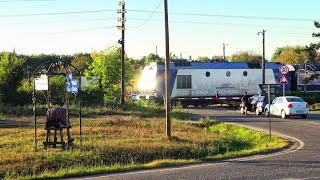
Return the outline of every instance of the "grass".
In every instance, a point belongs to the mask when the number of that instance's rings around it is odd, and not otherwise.
[[[172,166],[180,164],[198,163],[203,161],[242,156],[254,153],[269,151],[286,146],[286,142],[281,139],[274,137],[270,140],[266,134],[250,130],[246,128],[235,126],[204,119],[201,123],[196,125],[177,121],[180,118],[186,120],[192,116],[176,110],[173,113],[172,132],[173,137],[168,139],[165,134],[165,118],[159,117],[164,112],[160,107],[137,107],[133,110],[119,113],[114,115],[102,116],[91,118],[85,118],[83,121],[83,147],[79,143],[79,121],[75,118],[71,118],[73,126],[71,130],[72,135],[75,140],[75,148],[71,151],[62,151],[59,149],[54,149],[44,150],[42,145],[38,146],[39,150],[34,153],[33,146],[33,129],[32,124],[6,127],[0,127],[0,177],[3,176],[7,179],[40,179],[70,177],[76,176],[141,169],[147,169],[157,167]],[[38,140],[40,145],[44,141],[45,133],[43,126],[43,121],[44,117],[39,117],[40,125],[38,133]],[[32,122],[32,117],[27,118],[15,118],[20,121],[25,122]]]
[[[312,111],[315,111],[320,110],[320,103],[315,103],[317,104],[310,105],[309,109]]]

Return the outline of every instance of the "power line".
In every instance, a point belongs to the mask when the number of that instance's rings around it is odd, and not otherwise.
[[[27,14],[18,14],[4,15],[0,15],[0,18],[9,17],[20,17],[37,16],[45,16],[58,15],[75,14],[92,13],[109,12],[114,12],[114,10],[105,9],[103,10],[95,10],[83,11],[79,11],[63,12],[59,12],[47,13],[43,13]]]
[[[61,34],[67,33],[78,32],[89,31],[100,30],[112,28],[116,28],[118,26],[106,26],[108,27],[103,27],[91,28],[83,29],[73,30],[65,31],[50,33],[48,33],[52,35]]]
[[[171,12],[170,14],[180,15],[197,16],[215,17],[232,18],[250,19],[258,19],[271,20],[275,20],[292,21],[313,21],[316,19],[298,18],[294,18],[276,17],[272,17],[254,16],[250,16],[232,15],[214,14],[195,13],[193,13],[175,12]],[[140,10],[133,9],[128,11],[146,13],[153,13],[153,12],[153,11],[145,10]],[[164,12],[155,12],[154,13],[158,13],[161,14]]]
[[[255,16],[251,16],[231,15],[215,14],[195,13],[176,12],[172,12],[169,14],[180,15],[196,16],[215,17],[230,18],[251,19],[260,19],[269,20],[290,21],[313,21],[317,19],[301,18],[295,18],[277,17],[273,17]],[[95,10],[81,11],[61,12],[44,13],[28,14],[18,14],[4,15],[0,15],[0,18],[9,17],[16,17],[37,16],[46,16],[55,15],[76,14],[89,13],[110,12],[114,12],[114,10],[110,9],[103,9],[101,10]],[[148,19],[150,20],[152,16],[156,13],[158,14],[162,14],[164,12],[161,12],[157,11],[160,5],[162,0],[160,0],[160,2],[156,9],[152,11],[148,10],[129,9],[128,11],[133,12],[147,13],[151,13],[150,17]],[[46,1],[46,0],[38,0],[38,1]],[[47,0],[48,1],[55,1],[53,0]],[[5,1],[0,1],[1,2],[7,2]],[[29,1],[27,0],[26,0],[23,1]],[[34,1],[37,1],[37,0],[33,0]]]
[[[160,0],[157,6],[154,11],[152,11],[151,15],[146,19],[145,20],[143,23],[135,27],[132,28],[140,28],[140,27],[145,25],[152,17],[158,9],[163,1],[164,0]]]
[[[31,1],[38,2],[44,2],[53,1],[57,1],[55,0],[0,0],[0,3],[8,3],[23,2],[33,2]]]

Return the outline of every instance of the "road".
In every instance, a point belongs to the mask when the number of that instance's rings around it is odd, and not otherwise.
[[[277,118],[271,118],[272,126],[272,133],[279,133],[296,139],[295,145],[292,149],[267,155],[263,155],[244,158],[234,159],[216,162],[185,166],[180,167],[138,171],[125,173],[116,173],[107,175],[93,176],[84,179],[146,179],[222,179],[320,179],[320,112],[311,112],[308,119],[292,118],[285,119]],[[235,123],[265,130],[269,130],[269,118],[262,116],[257,116],[252,113],[247,115],[242,115],[238,112],[234,110],[230,110],[223,108],[210,106],[205,108],[187,108],[185,110],[195,114],[216,119],[220,121]]]

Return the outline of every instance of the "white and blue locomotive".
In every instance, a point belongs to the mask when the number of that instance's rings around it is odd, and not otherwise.
[[[171,99],[173,103],[180,102],[185,107],[189,105],[200,106],[206,106],[213,103],[219,103],[227,101],[240,101],[242,95],[246,92],[250,95],[254,95],[261,91],[262,77],[261,63],[231,62],[222,61],[212,62],[180,61],[175,61],[170,63],[170,77]],[[165,97],[165,65],[160,63],[152,63],[143,69],[138,85],[139,89],[139,94],[141,98],[153,98],[160,101]],[[265,65],[265,84],[278,84],[282,76],[279,72],[280,63],[267,62]],[[290,86],[290,82],[286,86],[287,90]]]

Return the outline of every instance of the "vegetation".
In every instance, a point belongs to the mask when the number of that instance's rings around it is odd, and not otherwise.
[[[262,56],[254,53],[252,52],[246,51],[242,51],[244,52],[239,52],[232,55],[229,59],[229,61],[234,62],[256,62],[260,63],[262,60]]]
[[[200,124],[193,124],[176,121],[176,118],[188,120],[191,117],[180,112],[172,113],[176,115],[172,123],[173,137],[168,140],[165,134],[165,121],[163,118],[163,111],[158,111],[161,107],[146,106],[135,106],[130,116],[121,114],[105,116],[101,116],[94,118],[88,118],[83,120],[83,147],[79,143],[79,121],[72,117],[72,135],[75,140],[75,148],[71,151],[54,150],[50,149],[46,151],[39,144],[39,151],[33,152],[33,135],[32,118],[19,118],[11,119],[5,118],[7,122],[11,122],[11,125],[5,128],[0,128],[0,174],[6,178],[10,179],[25,178],[57,178],[128,170],[166,166],[188,163],[193,163],[221,158],[242,156],[255,153],[268,151],[283,147],[287,144],[281,139],[274,137],[270,140],[266,134],[252,131],[246,128],[219,123],[208,119],[202,119]],[[40,142],[44,140],[45,132],[42,124],[38,132]],[[150,117],[140,116],[143,114],[150,114]],[[1,121],[5,121],[3,117]]]
[[[309,110],[313,111],[320,110],[320,103],[316,103],[314,104],[309,107]]]
[[[98,85],[92,86],[88,89],[98,90],[102,90],[104,94],[104,101],[106,105],[112,105],[120,103],[121,85],[121,48],[111,48],[106,50],[99,53],[95,53],[92,57],[94,61],[93,62],[85,73],[86,77],[90,79],[93,76],[97,77]],[[125,61],[126,67],[125,72],[125,78],[126,86],[130,86],[133,73],[133,69],[130,68],[131,60],[127,57],[125,57]]]
[[[17,101],[17,88],[22,78],[23,71],[22,70],[22,64],[24,63],[24,59],[20,58],[8,53],[4,53],[0,58],[0,101],[1,103],[12,104]]]
[[[292,91],[290,92],[286,92],[286,95],[291,96],[289,95],[301,97],[303,99],[310,105],[312,105],[320,102],[320,94],[316,92],[310,92],[296,91]]]
[[[300,46],[296,46],[292,47],[291,46],[287,46],[285,47],[281,47],[276,49],[271,60],[273,61],[280,62],[284,64],[296,64],[303,63],[308,59],[308,55],[304,47]]]

